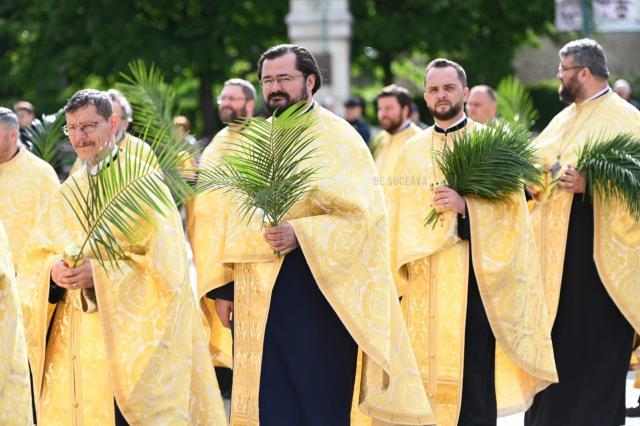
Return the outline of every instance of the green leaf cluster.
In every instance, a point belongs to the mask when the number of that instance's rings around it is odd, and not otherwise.
[[[311,183],[318,168],[317,166],[304,167],[306,163],[313,158],[316,150],[311,146],[316,138],[312,128],[317,120],[316,115],[309,112],[309,103],[300,102],[268,119],[257,117],[235,121],[233,131],[238,137],[226,143],[225,152],[219,163],[200,170],[199,185],[198,191],[221,189],[227,193],[232,192],[239,194],[241,199],[240,212],[244,220],[248,220],[257,212],[264,214],[264,220],[275,226],[279,224],[286,213],[293,205],[311,191]]]
[[[62,191],[86,237],[80,246],[79,253],[88,245],[93,256],[106,270],[119,268],[119,261],[127,260],[127,252],[131,250],[131,246],[124,246],[116,231],[120,232],[132,245],[135,241],[135,235],[144,224],[155,226],[155,212],[163,215],[175,208],[172,200],[164,185],[161,172],[153,166],[152,153],[144,154],[140,145],[132,149],[130,144],[126,151],[115,158],[108,154],[95,175],[88,174],[89,190],[83,189],[73,175],[68,184],[69,191]]]
[[[516,78],[512,76],[506,76],[499,84],[496,90],[497,94],[497,101],[498,113],[501,119],[513,125],[521,126],[528,130],[532,127],[539,115],[529,94],[525,86]]]
[[[587,190],[593,200],[596,192],[606,204],[615,199],[623,202],[635,220],[640,220],[640,140],[628,133],[621,133],[609,139],[605,139],[601,137],[589,140],[580,152],[576,169],[586,174],[587,184]]]
[[[494,126],[490,126],[470,132],[462,133],[454,137],[452,149],[446,146],[443,151],[434,152],[435,165],[443,172],[446,185],[462,196],[473,196],[492,201],[499,201],[510,195],[523,191],[526,183],[539,181],[541,174],[539,169],[535,164],[535,149],[527,132],[520,127],[511,128],[502,122]],[[433,209],[425,220],[425,225],[435,224],[439,214]]]
[[[185,171],[175,167],[189,165],[200,152],[187,142],[186,138],[180,135],[173,126],[173,117],[177,112],[175,100],[176,96],[175,90],[169,85],[165,83],[164,76],[160,69],[153,64],[147,67],[144,61],[136,60],[129,64],[130,74],[121,73],[121,77],[124,81],[116,85],[131,103],[134,117],[133,129],[140,135],[142,140],[155,140],[152,149],[158,157],[159,162],[158,167],[164,174],[164,178],[172,192],[174,199],[178,204],[195,195],[193,188],[186,177]]]
[[[50,115],[42,115],[41,120],[34,120],[31,126],[25,129],[26,134],[31,152],[57,169],[61,161],[60,154],[60,147],[65,143],[65,139],[62,129],[65,119],[64,115],[60,109],[56,114]]]

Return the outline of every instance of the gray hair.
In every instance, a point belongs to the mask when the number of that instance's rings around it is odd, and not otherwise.
[[[613,86],[614,90],[618,90],[619,88],[623,88],[627,90],[627,91],[631,91],[631,87],[629,83],[629,82],[624,79],[618,79],[614,84]]]
[[[237,78],[233,78],[224,82],[223,86],[232,85],[241,87],[244,95],[248,100],[255,100],[257,97],[257,93],[253,85],[248,81],[243,79]]]
[[[115,102],[119,103],[122,109],[122,118],[130,123],[133,121],[133,113],[131,105],[125,96],[119,91],[115,89],[108,89],[107,94],[113,103]]]
[[[79,109],[87,107],[89,105],[94,105],[98,113],[103,117],[107,119],[113,114],[112,104],[110,99],[106,92],[93,89],[82,89],[74,94],[67,102],[64,108],[64,113],[73,113]]]
[[[477,85],[472,88],[471,87],[470,93],[477,92],[483,92],[487,94],[490,99],[494,102],[498,101],[497,100],[497,94],[495,90],[489,86],[487,85]]]
[[[607,61],[603,48],[596,41],[588,38],[583,39],[575,40],[568,43],[560,49],[559,54],[561,60],[571,55],[573,64],[574,65],[588,68],[593,75],[607,81],[610,75],[608,68]]]
[[[5,107],[0,107],[0,124],[7,125],[14,128],[19,131],[20,127],[19,125],[19,121],[16,114],[10,109]]]

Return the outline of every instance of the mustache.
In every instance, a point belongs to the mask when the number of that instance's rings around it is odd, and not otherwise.
[[[279,96],[284,98],[288,101],[290,97],[289,96],[289,95],[283,92],[272,92],[268,97],[268,101],[270,101],[275,97]]]

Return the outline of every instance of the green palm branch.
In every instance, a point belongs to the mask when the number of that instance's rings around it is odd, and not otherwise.
[[[539,116],[527,89],[516,77],[508,76],[499,83],[497,90],[497,101],[498,113],[501,119],[513,125],[519,125],[529,130]]]
[[[580,151],[576,169],[586,174],[587,184],[587,190],[593,200],[596,192],[605,202],[609,202],[615,199],[622,201],[636,221],[640,220],[640,140],[628,133],[623,133],[606,140],[601,137],[589,140]]]
[[[520,127],[511,127],[507,124],[503,123],[493,126],[455,136],[452,150],[446,147],[443,151],[434,153],[435,165],[442,171],[445,181],[441,183],[453,189],[462,196],[473,196],[492,201],[499,201],[510,195],[523,191],[526,183],[539,181],[541,174],[540,170],[535,164],[535,149],[529,137],[528,132]],[[441,214],[432,209],[425,219],[425,225],[435,225]]]
[[[146,155],[141,145],[129,145],[123,155],[119,154],[117,159],[107,158],[95,176],[88,175],[89,186],[87,190],[82,188],[73,176],[67,184],[69,190],[63,193],[84,233],[85,237],[78,250],[81,254],[88,246],[92,255],[106,270],[120,268],[119,262],[128,259],[127,251],[135,247],[136,233],[144,224],[156,226],[155,217],[159,214],[166,217],[175,207],[171,194],[166,190],[176,183],[166,176],[175,176],[175,180],[181,178],[182,156],[177,152],[180,146],[179,141],[175,141],[175,145],[167,145],[162,134],[173,130],[167,128],[153,139],[151,148],[157,148],[159,144],[164,144],[157,157],[149,150]],[[117,230],[123,235],[126,241],[117,237]],[[156,165],[155,160],[161,165],[162,171]],[[71,267],[75,267],[79,259]]]
[[[229,141],[225,147],[225,153],[218,164],[206,166],[199,171],[198,191],[223,189],[225,193],[234,192],[240,195],[241,204],[239,209],[243,219],[248,219],[258,211],[271,226],[277,226],[290,208],[311,191],[311,183],[318,169],[317,166],[304,167],[304,163],[314,158],[315,148],[311,148],[316,136],[311,129],[316,122],[316,116],[307,112],[309,105],[303,101],[290,107],[279,115],[266,119],[258,117],[240,120],[235,123],[240,129],[233,131],[239,136],[239,142]]]
[[[195,195],[190,179],[185,179],[185,174],[189,170],[177,170],[173,168],[177,159],[181,160],[183,166],[192,162],[198,154],[188,142],[186,138],[179,135],[173,125],[173,118],[177,112],[175,101],[176,96],[175,89],[165,82],[162,72],[152,63],[149,67],[141,60],[130,62],[129,67],[130,74],[121,73],[124,82],[115,85],[127,98],[132,105],[134,121],[133,126],[139,137],[143,140],[153,139],[152,149],[160,159],[161,155],[169,162],[169,167],[160,162],[159,167],[162,171],[176,203],[180,204],[186,199]]]
[[[51,165],[52,167],[57,168],[60,154],[60,146],[64,143],[65,137],[62,131],[65,118],[61,110],[55,114],[49,115],[43,115],[41,120],[35,120],[33,124],[25,130],[28,141],[24,141],[29,143],[31,152]]]

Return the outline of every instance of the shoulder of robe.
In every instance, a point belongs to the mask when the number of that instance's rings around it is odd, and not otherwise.
[[[36,177],[40,179],[45,179],[59,186],[59,181],[56,172],[50,164],[38,157],[34,154],[30,152],[25,150],[25,163],[28,164],[29,170],[28,172],[30,176]]]

